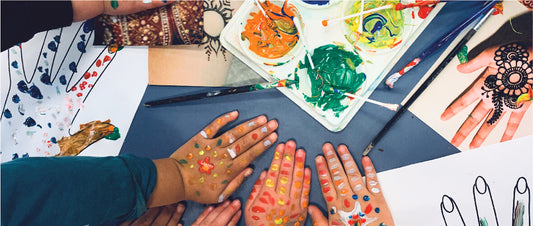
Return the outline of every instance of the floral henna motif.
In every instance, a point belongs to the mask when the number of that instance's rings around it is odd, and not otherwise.
[[[494,106],[493,116],[486,122],[492,125],[501,117],[505,106],[511,109],[518,109],[521,107],[515,103],[519,96],[528,92],[527,84],[533,85],[533,70],[531,66],[527,61],[529,55],[526,48],[520,44],[516,43],[511,43],[500,47],[495,53],[494,59],[498,67],[498,71],[496,75],[490,75],[485,79],[482,94],[487,98],[491,98]]]

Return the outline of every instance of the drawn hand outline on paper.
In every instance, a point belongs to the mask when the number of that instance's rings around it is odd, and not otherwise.
[[[484,226],[490,225],[491,226],[498,225],[503,224],[507,222],[499,222],[497,215],[496,210],[490,188],[486,181],[482,176],[478,176],[475,181],[473,187],[473,195],[476,211],[477,221],[479,225]],[[527,181],[524,177],[520,177],[515,184],[513,194],[513,203],[512,226],[524,226],[531,225],[530,212],[530,207],[531,201],[530,190]],[[459,209],[457,204],[453,198],[445,194],[442,196],[442,200],[440,204],[441,213],[446,226],[450,226],[461,225],[466,226],[465,221]]]
[[[462,110],[475,102],[478,102],[476,106],[465,120],[450,142],[455,146],[459,146],[479,123],[483,124],[476,133],[469,146],[471,149],[480,147],[487,137],[501,120],[504,114],[510,112],[510,118],[500,142],[511,140],[517,129],[524,115],[531,105],[530,101],[519,104],[515,102],[521,94],[527,93],[529,88],[533,87],[533,69],[531,63],[533,56],[531,46],[528,47],[520,43],[510,43],[499,46],[492,47],[487,49],[470,61],[466,63],[458,65],[457,70],[463,73],[470,73],[482,68],[486,68],[470,86],[451,103],[441,115],[441,120],[445,121],[453,117]]]
[[[40,52],[24,52],[26,44],[19,44],[7,50],[7,58],[9,82],[9,88],[4,101],[0,118],[4,131],[9,133],[10,141],[2,140],[2,162],[20,157],[53,155],[60,153],[58,143],[62,137],[72,137],[75,133],[71,130],[71,126],[80,111],[84,108],[83,104],[96,84],[115,57],[119,47],[112,47],[106,46],[89,65],[81,71],[80,62],[91,62],[84,55],[87,51],[87,47],[92,37],[94,28],[92,19],[70,27],[57,29],[39,33],[28,42],[42,42]],[[19,142],[32,142],[34,149],[30,150],[20,150]],[[83,125],[89,126],[96,122],[111,128],[116,128],[110,123],[95,121]],[[71,34],[69,32],[75,33],[71,41],[65,34]],[[35,63],[34,67],[28,66],[30,62]],[[24,59],[31,61],[25,64]],[[23,53],[30,56],[24,58]],[[13,146],[4,143],[13,143]]]

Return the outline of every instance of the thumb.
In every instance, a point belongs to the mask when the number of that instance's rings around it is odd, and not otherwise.
[[[489,66],[494,63],[494,52],[496,51],[497,47],[494,47],[487,49],[480,53],[479,55],[465,63],[457,65],[457,70],[462,73],[470,73],[482,68]]]
[[[308,212],[314,225],[319,226],[327,226],[328,224],[328,220],[316,206],[312,205],[311,204],[308,208]]]

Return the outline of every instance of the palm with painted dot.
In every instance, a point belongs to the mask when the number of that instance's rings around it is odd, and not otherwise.
[[[268,172],[264,171],[256,182],[253,188],[245,207],[245,217],[247,225],[297,225],[295,226],[304,225],[306,219],[309,196],[311,173],[310,169],[304,168],[306,152],[301,149],[295,151],[297,144],[293,141],[289,141],[285,144],[279,144],[276,149],[270,168]]]
[[[375,170],[371,161],[368,157],[363,157],[362,161],[366,176],[366,184],[363,179],[349,151],[345,145],[340,145],[337,149],[337,154],[330,143],[325,143],[322,147],[325,158],[319,155],[316,159],[316,165],[323,196],[326,201],[329,215],[329,225],[372,225],[389,226],[394,225],[393,220],[377,179]]]
[[[216,119],[172,154],[170,158],[175,159],[182,177],[186,197],[197,202],[204,203],[214,203],[221,202],[229,197],[242,183],[245,178],[251,174],[253,170],[248,167],[251,162],[271,146],[277,140],[277,134],[274,132],[277,128],[277,123],[274,119],[268,122],[266,116],[260,116],[243,123],[231,129],[219,136],[216,136],[219,130],[229,123],[237,119],[239,113],[235,111],[223,115]]]

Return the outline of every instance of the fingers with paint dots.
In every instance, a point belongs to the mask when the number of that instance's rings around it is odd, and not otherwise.
[[[325,143],[322,148],[324,156],[317,156],[315,160],[318,173],[318,177],[323,196],[326,202],[329,215],[329,219],[325,219],[320,210],[314,206],[309,207],[309,213],[314,223],[318,225],[322,225],[326,224],[333,225],[373,225],[388,226],[395,225],[377,179],[376,172],[369,157],[363,157],[362,162],[365,171],[366,179],[362,177],[348,149],[345,145],[340,145],[336,151],[330,143]]]
[[[311,170],[305,167],[305,162],[306,152],[302,149],[296,150],[296,143],[293,141],[289,141],[285,144],[279,144],[276,148],[269,170],[262,172],[259,178],[254,185],[245,207],[245,219],[247,225],[304,225],[306,219],[309,200],[309,196],[311,175]]]
[[[220,116],[207,126],[171,155],[170,158],[175,159],[178,163],[178,167],[182,177],[186,197],[190,197],[190,199],[201,203],[218,203],[227,199],[242,183],[245,178],[252,174],[253,170],[248,167],[251,162],[271,146],[277,139],[277,133],[273,132],[279,127],[277,121],[273,120],[268,121],[266,117],[262,115],[241,124],[216,137],[220,129],[229,123],[237,119],[238,115],[238,111],[233,111]]]

